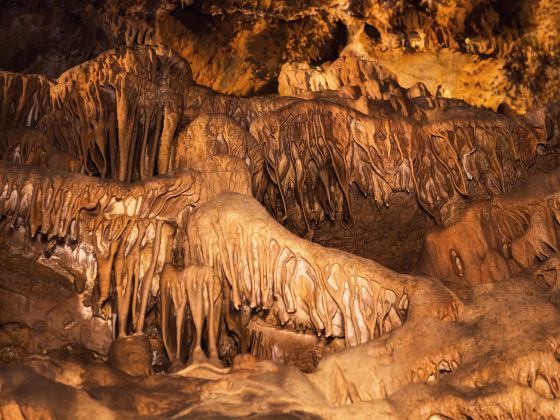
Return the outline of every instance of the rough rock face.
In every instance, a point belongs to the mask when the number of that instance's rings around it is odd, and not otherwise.
[[[430,1],[381,1],[357,2],[336,0],[327,2],[238,1],[192,2],[186,7],[159,15],[159,38],[194,64],[195,81],[225,93],[248,94],[265,89],[280,75],[280,67],[287,62],[304,62],[320,64],[332,61],[347,44],[356,43],[380,65],[398,74],[398,81],[407,88],[418,82],[424,82],[433,94],[439,88],[447,94],[474,104],[495,108],[503,102],[523,112],[535,103],[545,103],[553,99],[559,88],[555,71],[559,45],[553,35],[560,21],[560,5],[554,0],[515,2],[478,0]],[[206,67],[203,72],[196,71],[197,62]],[[226,74],[240,74],[228,79]],[[431,63],[427,70],[423,63]]]
[[[3,27],[2,45],[5,52],[0,68],[13,71],[39,72],[55,78],[70,67],[95,56],[106,49],[121,45],[164,43],[191,63],[195,81],[222,93],[242,95],[276,92],[284,77],[282,73],[305,63],[320,65],[333,61],[346,46],[359,49],[386,71],[397,74],[398,82],[408,88],[421,81],[434,95],[438,90],[446,95],[464,100],[471,104],[495,109],[502,103],[520,112],[554,100],[559,91],[557,68],[560,45],[555,34],[560,21],[560,5],[557,0],[516,1],[468,0],[373,0],[364,2],[344,0],[286,2],[278,1],[214,0],[210,1],[184,0],[125,1],[103,0],[91,5],[69,0],[19,0],[10,2],[1,12],[2,20],[9,23]],[[14,48],[13,39],[24,40],[24,48]]]
[[[17,257],[7,251],[7,244],[3,242],[0,258],[2,262],[0,273],[0,297],[2,304],[0,310],[0,360],[4,363],[12,363],[20,361],[28,355],[61,348],[67,345],[83,347],[101,354],[106,353],[112,341],[111,324],[93,315],[91,298],[86,291],[77,292],[79,285],[74,285],[70,273],[65,277],[29,258]]]
[[[114,341],[108,351],[108,362],[116,368],[132,376],[147,376],[152,374],[152,360],[149,340],[143,335],[135,335],[137,336],[121,337]]]
[[[559,174],[556,170],[551,173],[533,178],[515,192],[478,203],[469,207],[455,223],[443,228],[434,230],[427,235],[422,256],[417,267],[420,271],[443,279],[451,285],[463,286],[498,281],[520,272],[532,266],[537,262],[544,261],[556,253],[560,245],[558,241],[558,212],[559,206],[558,197]]]
[[[559,280],[560,109],[556,79],[558,4],[551,1],[328,1],[100,1],[90,4],[57,0],[13,1],[0,12],[11,21],[2,28],[6,52],[0,73],[0,418],[164,417],[425,418],[557,418],[560,411],[560,285]],[[21,39],[25,52],[15,54],[13,39]]]

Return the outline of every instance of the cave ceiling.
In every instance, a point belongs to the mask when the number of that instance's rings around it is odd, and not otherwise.
[[[8,0],[0,4],[0,419],[117,418],[223,418],[560,419],[560,0],[94,0]]]

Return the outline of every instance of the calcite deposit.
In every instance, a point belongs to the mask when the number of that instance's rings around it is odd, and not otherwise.
[[[304,1],[188,0],[100,0],[92,3],[69,0],[12,0],[0,7],[0,419],[69,418],[421,418],[425,419],[560,418],[560,167],[559,0],[434,0]]]

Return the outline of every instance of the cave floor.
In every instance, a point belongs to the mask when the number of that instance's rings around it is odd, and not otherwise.
[[[443,413],[449,417],[496,415],[511,414],[529,419],[543,415],[556,419],[559,412],[560,322],[557,291],[538,282],[538,268],[513,279],[476,287],[469,299],[462,302],[458,320],[454,322],[411,316],[403,326],[376,340],[326,357],[314,373],[306,374],[294,367],[256,359],[249,355],[236,356],[232,368],[217,368],[209,364],[191,365],[173,374],[161,373],[148,376],[131,376],[115,368],[104,356],[81,345],[54,345],[48,350],[30,344],[46,337],[35,333],[36,325],[20,321],[18,329],[3,316],[0,337],[3,358],[0,367],[0,418],[91,418],[93,412],[96,418],[157,418],[161,417],[216,418],[240,417],[263,418],[426,418]],[[65,280],[47,268],[9,258],[1,251],[1,291],[6,294],[7,282],[16,273],[19,281],[49,281],[59,295],[73,295]],[[29,340],[27,351],[14,355],[14,341]],[[11,340],[12,358],[7,357],[6,342]],[[549,271],[555,267],[555,260],[550,260],[545,268]]]

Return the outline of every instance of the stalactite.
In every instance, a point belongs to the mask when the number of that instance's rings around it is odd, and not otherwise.
[[[407,315],[409,299],[413,306],[415,289],[438,287],[427,279],[413,286],[408,276],[400,275],[373,263],[333,249],[327,249],[298,238],[285,230],[270,217],[255,200],[240,194],[224,194],[193,213],[187,225],[189,264],[210,266],[217,273],[222,273],[223,282],[230,288],[233,306],[237,309],[244,305],[254,308],[267,308],[281,326],[296,330],[309,331],[329,337],[343,337],[349,346],[365,342],[388,332],[404,323]],[[417,310],[455,319],[457,309],[451,295],[448,301],[441,295],[442,301],[435,300],[432,307]]]
[[[101,308],[109,297],[116,300],[120,334],[126,334],[127,321],[132,311],[132,320],[138,332],[142,332],[145,313],[150,293],[157,293],[159,277],[165,263],[170,261],[169,247],[178,246],[182,248],[182,243],[173,243],[171,238],[179,230],[184,229],[185,213],[225,191],[250,192],[249,178],[245,164],[230,164],[231,158],[224,157],[221,161],[216,161],[210,169],[219,172],[220,184],[216,185],[214,174],[185,170],[139,183],[127,184],[80,175],[58,172],[0,161],[0,225],[16,230],[20,223],[28,226],[30,238],[43,235],[50,239],[54,248],[58,240],[69,238],[75,242],[90,244],[94,247],[99,294],[96,305]],[[114,283],[117,296],[109,296]]]

